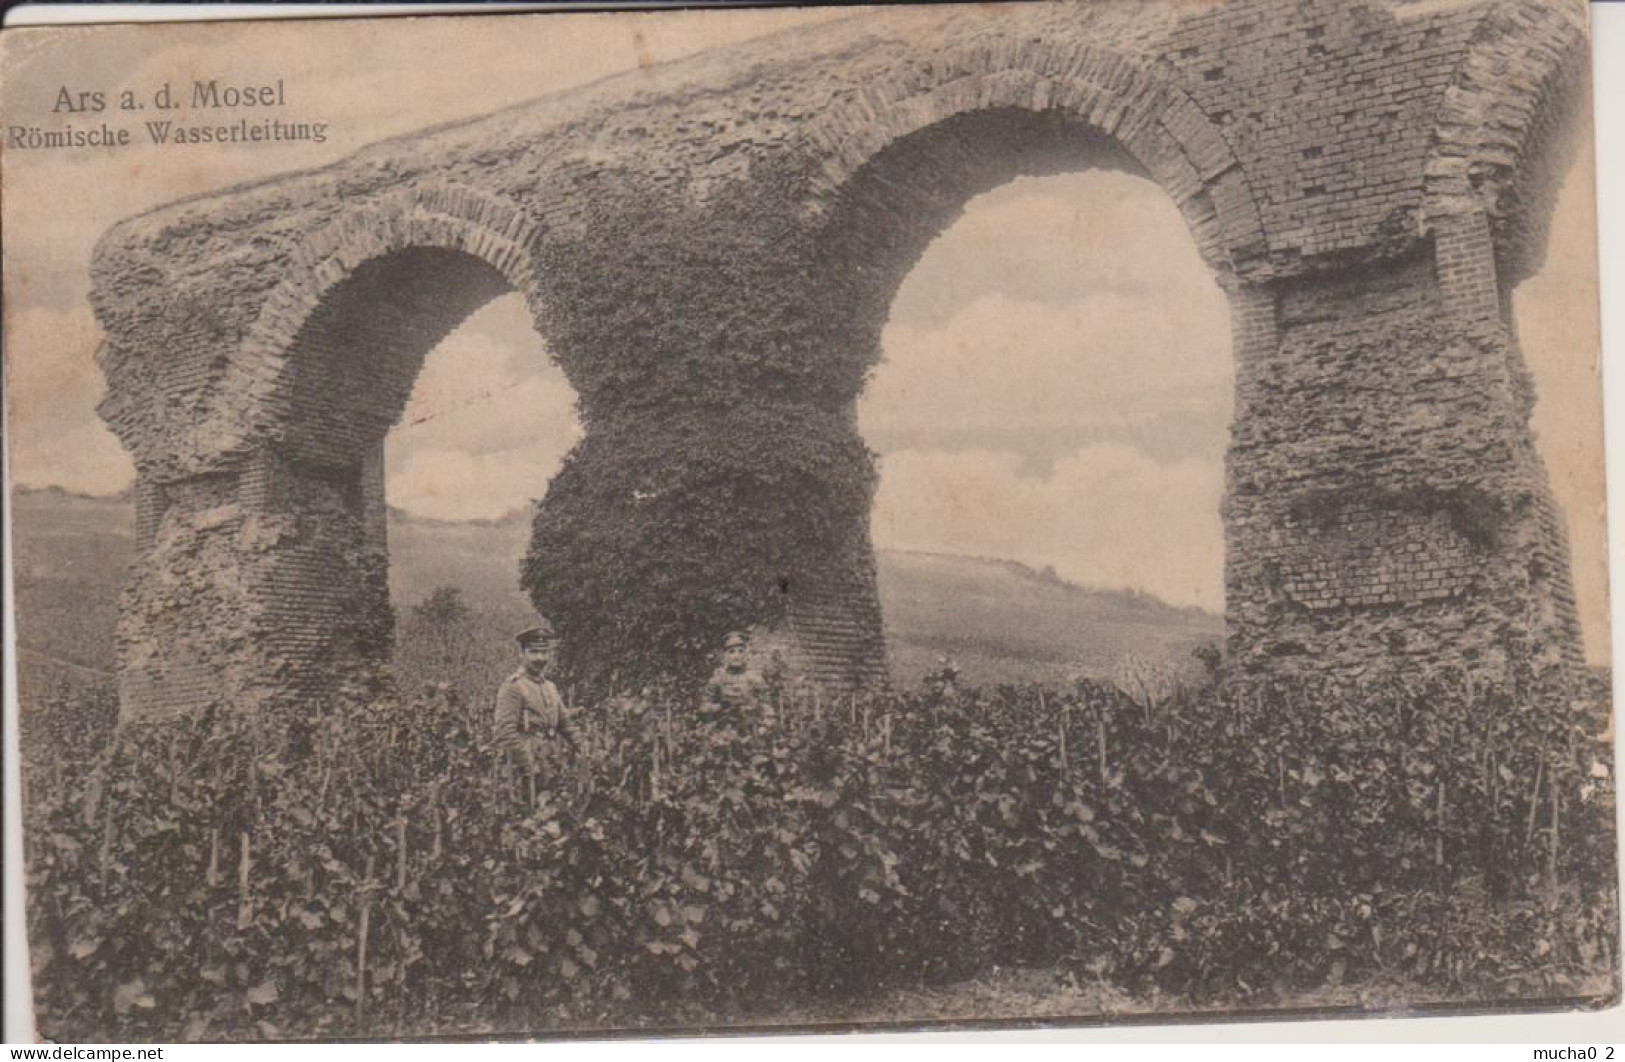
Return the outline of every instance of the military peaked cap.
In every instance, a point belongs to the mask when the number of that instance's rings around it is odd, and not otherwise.
[[[556,633],[551,623],[544,619],[538,625],[524,630],[515,635],[515,642],[523,648],[533,644],[550,643],[556,640]]]

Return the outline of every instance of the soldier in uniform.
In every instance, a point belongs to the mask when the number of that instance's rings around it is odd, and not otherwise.
[[[772,708],[767,696],[767,683],[761,674],[749,667],[749,639],[742,631],[732,631],[724,639],[721,664],[713,673],[707,685],[704,702],[706,714],[713,718],[742,725],[771,722]]]
[[[939,658],[937,670],[927,675],[927,686],[929,695],[939,702],[955,699],[958,695],[959,668],[950,656],[945,655]]]
[[[560,757],[564,746],[576,748],[563,700],[556,686],[547,676],[554,662],[556,639],[552,625],[544,619],[539,625],[525,630],[514,636],[522,657],[521,667],[501,684],[496,695],[492,732],[498,747],[511,750],[532,780],[539,773],[546,774],[550,765]]]

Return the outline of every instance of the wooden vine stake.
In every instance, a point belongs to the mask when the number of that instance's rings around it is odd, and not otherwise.
[[[1548,856],[1548,886],[1555,898],[1558,882],[1558,857],[1560,834],[1561,792],[1557,783],[1557,772],[1555,771],[1547,778],[1551,796],[1550,848]]]
[[[172,734],[167,747],[170,785],[169,790],[169,803],[172,808],[178,803],[178,793],[180,773],[177,750],[178,740],[178,735]]]
[[[1068,755],[1066,721],[1067,706],[1063,698],[1058,713],[1058,751],[1061,772],[1063,779],[1068,773]],[[1041,689],[1038,693],[1038,698],[1041,714],[1047,714],[1047,702]]]
[[[366,872],[360,887],[361,894],[357,946],[356,1005],[356,1022],[358,1030],[363,1029],[365,1021],[367,954],[370,923],[371,884],[376,862],[376,854],[368,854]]]
[[[1499,793],[1498,762],[1493,747],[1487,755],[1486,760],[1487,765],[1486,772],[1487,783],[1485,788],[1489,794],[1492,818],[1499,820]]]
[[[99,869],[101,894],[105,898],[108,891],[108,885],[113,827],[112,807],[113,801],[108,799],[103,802],[101,841],[99,855]]]
[[[211,888],[219,885],[220,827],[216,825],[211,829],[209,858],[206,873],[206,884]]]
[[[240,833],[240,852],[238,878],[239,890],[239,904],[237,920],[237,926],[239,930],[245,929],[251,924],[252,918],[249,892],[251,861],[251,845],[249,833],[245,830]]]
[[[1103,783],[1108,775],[1107,731],[1105,720],[1105,710],[1103,706],[1097,709],[1097,747],[1100,775]]]
[[[85,790],[85,796],[82,808],[82,821],[85,827],[92,827],[96,823],[101,806],[101,796],[106,768],[105,760],[92,771],[90,781]]]
[[[590,764],[597,755],[597,744],[596,735],[590,727],[582,731],[583,747],[580,755],[574,757],[574,777],[576,794],[578,801],[582,799],[590,788]]]
[[[397,890],[404,890],[406,884],[407,870],[407,823],[404,815],[397,818],[396,826],[397,854],[397,865],[396,886]]]
[[[1444,840],[1446,787],[1445,783],[1441,777],[1437,793],[1436,814],[1435,862],[1438,867],[1444,867]]]
[[[441,858],[443,851],[442,843],[443,821],[443,814],[440,805],[440,785],[437,781],[432,788],[430,805],[433,824],[433,838],[430,858],[432,862],[436,862]]]
[[[1532,841],[1534,832],[1540,791],[1544,775],[1544,761],[1537,764],[1537,772],[1529,800],[1529,809],[1526,822],[1525,841],[1526,846]]]

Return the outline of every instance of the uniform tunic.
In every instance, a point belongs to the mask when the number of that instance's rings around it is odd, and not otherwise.
[[[502,683],[497,693],[493,721],[493,732],[497,745],[517,752],[528,767],[534,770],[540,765],[542,756],[567,736],[564,703],[555,685],[545,678],[534,680],[521,668]]]
[[[766,682],[760,674],[752,670],[733,672],[724,667],[719,667],[710,678],[705,695],[706,714],[738,723],[770,722],[773,717],[772,706],[768,703]]]

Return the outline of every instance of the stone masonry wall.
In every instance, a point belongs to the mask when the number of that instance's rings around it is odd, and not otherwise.
[[[1283,289],[1278,320],[1279,344],[1235,430],[1231,456],[1229,616],[1231,644],[1243,665],[1259,671],[1324,670],[1328,661],[1351,659],[1359,664],[1476,664],[1501,667],[1514,657],[1573,662],[1577,657],[1571,591],[1549,558],[1567,554],[1552,520],[1541,468],[1527,430],[1529,392],[1502,323],[1463,314],[1463,294],[1449,295],[1451,270],[1475,277],[1480,271],[1443,254]]]
[[[277,401],[298,414],[284,419],[281,434],[215,470],[163,482],[143,481],[146,567],[126,596],[122,625],[121,703],[128,716],[161,714],[218,698],[256,710],[321,701],[337,677],[358,677],[391,656],[393,620],[388,594],[382,450],[384,435],[398,421],[426,354],[470,312],[507,288],[496,269],[463,253],[437,249],[414,249],[368,262],[332,290],[290,344],[291,370]]]
[[[422,352],[486,297],[518,291],[578,394],[587,435],[572,460],[617,483],[667,435],[754,407],[786,436],[786,452],[684,480],[696,506],[737,504],[739,484],[806,475],[821,459],[832,497],[813,557],[791,533],[740,545],[741,571],[800,572],[780,631],[822,674],[872,675],[883,658],[862,504],[872,473],[851,411],[876,356],[894,287],[969,197],[1020,174],[1114,167],[1155,180],[1177,206],[1231,304],[1237,371],[1236,419],[1225,473],[1229,648],[1237,667],[1321,671],[1428,662],[1494,667],[1515,653],[1559,662],[1576,658],[1566,545],[1528,429],[1532,394],[1510,319],[1510,291],[1543,254],[1544,222],[1575,116],[1584,113],[1586,10],[1579,0],[1224,0],[935,6],[868,13],[668,65],[640,70],[500,114],[386,142],[335,166],[197,198],[127,220],[103,239],[93,268],[93,300],[107,336],[100,358],[110,383],[102,412],[136,460],[141,534],[152,543],[127,595],[122,641],[128,713],[192,708],[211,697],[312,696],[387,654],[387,634],[345,618],[379,603],[378,441],[399,411]],[[611,539],[633,552],[671,530],[589,490],[549,494],[537,527],[590,527],[587,509],[605,503],[629,520]],[[672,587],[670,623],[718,587]],[[771,599],[760,587],[725,587],[725,598]],[[639,445],[593,446],[606,431]],[[574,588],[613,603],[612,587]]]

